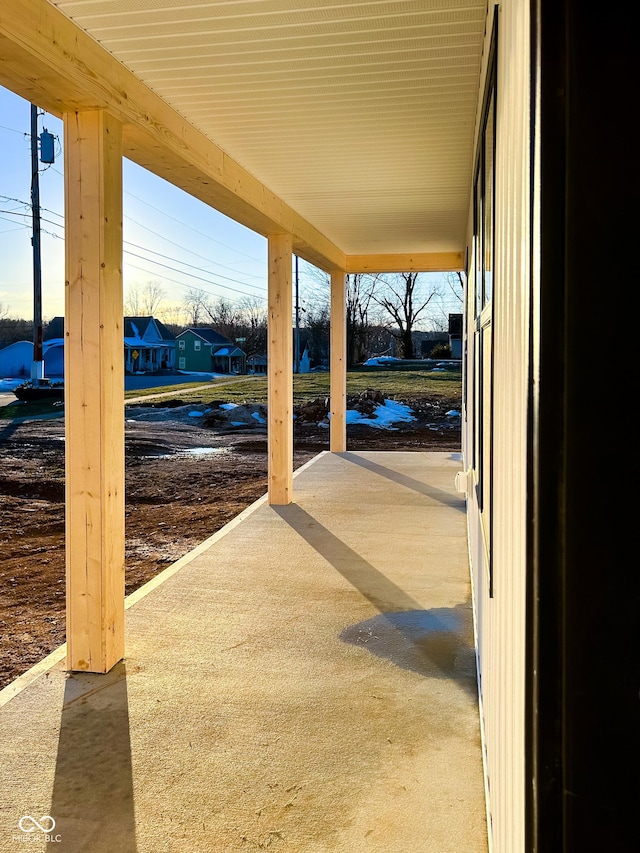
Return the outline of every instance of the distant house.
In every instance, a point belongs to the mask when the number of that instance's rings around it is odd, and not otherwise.
[[[417,355],[422,358],[429,358],[433,349],[438,345],[445,346],[449,346],[449,336],[447,332],[441,331],[420,331],[413,334],[414,346]]]
[[[251,355],[247,359],[247,372],[251,374],[266,374],[268,366],[268,359],[266,354]],[[309,349],[306,343],[300,357],[298,373],[307,373],[312,370]],[[295,357],[293,367],[295,373]]]
[[[267,357],[265,353],[260,355],[252,355],[247,358],[247,369],[250,374],[267,374]]]
[[[174,371],[176,364],[176,338],[163,323],[151,316],[144,317],[124,317],[124,345],[125,373],[155,373],[165,370]]]
[[[449,316],[449,342],[452,359],[462,359],[462,353],[463,319],[463,313],[451,313]]]
[[[211,328],[195,327],[183,331],[176,337],[177,351],[177,366],[179,370],[184,370],[189,372],[243,374],[247,373],[247,363],[246,354],[230,340]]]
[[[43,349],[44,373],[45,377],[53,378],[57,377],[61,379],[64,375],[64,337],[54,338],[43,341]]]
[[[0,378],[16,378],[23,377],[26,379],[30,377],[33,358],[33,343],[28,341],[18,341],[7,346],[0,350]]]
[[[47,339],[64,339],[64,316],[55,316],[46,324],[44,329]]]
[[[34,350],[33,343],[29,341],[18,341],[0,350],[0,378],[23,378],[27,381],[31,376]],[[43,342],[44,376],[51,378],[62,378],[64,374],[63,339],[51,339]]]
[[[125,373],[157,373],[163,370],[175,371],[176,352],[175,337],[162,322],[151,316],[124,317],[124,351]],[[64,372],[64,317],[55,317],[47,324],[47,332],[50,337],[43,342],[45,369],[45,376],[62,376]]]

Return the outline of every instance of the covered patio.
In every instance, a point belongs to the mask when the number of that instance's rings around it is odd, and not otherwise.
[[[453,487],[460,462],[457,453],[322,453],[295,475],[296,504],[276,507],[261,499],[216,535],[126,600],[127,657],[106,675],[65,673],[64,648],[0,693],[4,750],[0,836],[5,850],[19,849],[21,816],[54,819],[53,840],[29,843],[29,849],[132,853],[271,849],[288,851],[482,853],[488,850],[464,503]]]
[[[464,270],[476,126],[486,38],[486,2],[342,3],[330,8],[310,1],[293,10],[287,2],[176,4],[11,0],[0,7],[0,83],[65,121],[65,377],[66,472],[67,646],[1,694],[6,754],[1,836],[15,846],[50,830],[55,837],[35,843],[73,851],[222,851],[272,848],[292,851],[486,853],[487,826],[464,497],[453,488],[462,460],[430,454],[356,454],[346,451],[346,275],[364,273]],[[268,246],[269,477],[265,499],[143,591],[124,601],[124,492],[122,236],[122,158],[128,158],[266,238]],[[293,479],[292,332],[292,268],[295,255],[330,275],[331,450]]]
[[[4,0],[0,5],[0,84],[64,120],[66,292],[65,331],[67,573],[67,651],[22,691],[3,695],[4,764],[1,847],[9,845],[23,815],[29,836],[54,821],[71,850],[197,850],[474,851],[486,847],[464,517],[452,476],[459,464],[466,501],[490,849],[496,853],[637,849],[637,791],[627,780],[638,765],[637,577],[623,548],[632,528],[619,506],[621,466],[597,465],[592,454],[603,428],[594,414],[594,388],[606,387],[612,399],[627,400],[629,374],[594,356],[586,331],[614,283],[629,280],[627,247],[636,243],[633,201],[634,138],[625,123],[634,75],[633,28],[577,0],[338,0],[334,3],[276,0]],[[269,498],[146,596],[125,606],[122,256],[122,158],[130,159],[268,240]],[[346,440],[346,277],[356,273],[465,271],[462,461],[348,454]],[[292,481],[292,266],[295,255],[331,275],[331,452]]]

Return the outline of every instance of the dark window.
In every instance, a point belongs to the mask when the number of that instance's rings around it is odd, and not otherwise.
[[[482,113],[482,118],[474,181],[475,319],[474,348],[474,428],[472,454],[472,463],[477,473],[477,496],[489,576],[489,592],[493,596],[492,527],[493,404],[493,305],[495,282],[495,151],[497,44],[497,7],[495,8]]]

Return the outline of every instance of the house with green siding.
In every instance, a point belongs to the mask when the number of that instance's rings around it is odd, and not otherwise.
[[[209,372],[235,374],[246,374],[246,354],[230,340],[213,329],[202,327],[186,329],[176,337],[177,345],[177,369],[193,372]]]

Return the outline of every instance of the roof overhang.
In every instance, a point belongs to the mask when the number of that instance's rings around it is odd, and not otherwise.
[[[284,0],[179,5],[168,1],[115,3],[109,0],[58,0],[4,0],[0,7],[0,83],[56,116],[83,109],[105,109],[122,122],[125,156],[260,234],[290,233],[295,254],[328,271],[446,270],[462,268],[471,177],[472,150],[486,4],[477,0],[345,2],[328,6],[308,0],[294,9]]]

